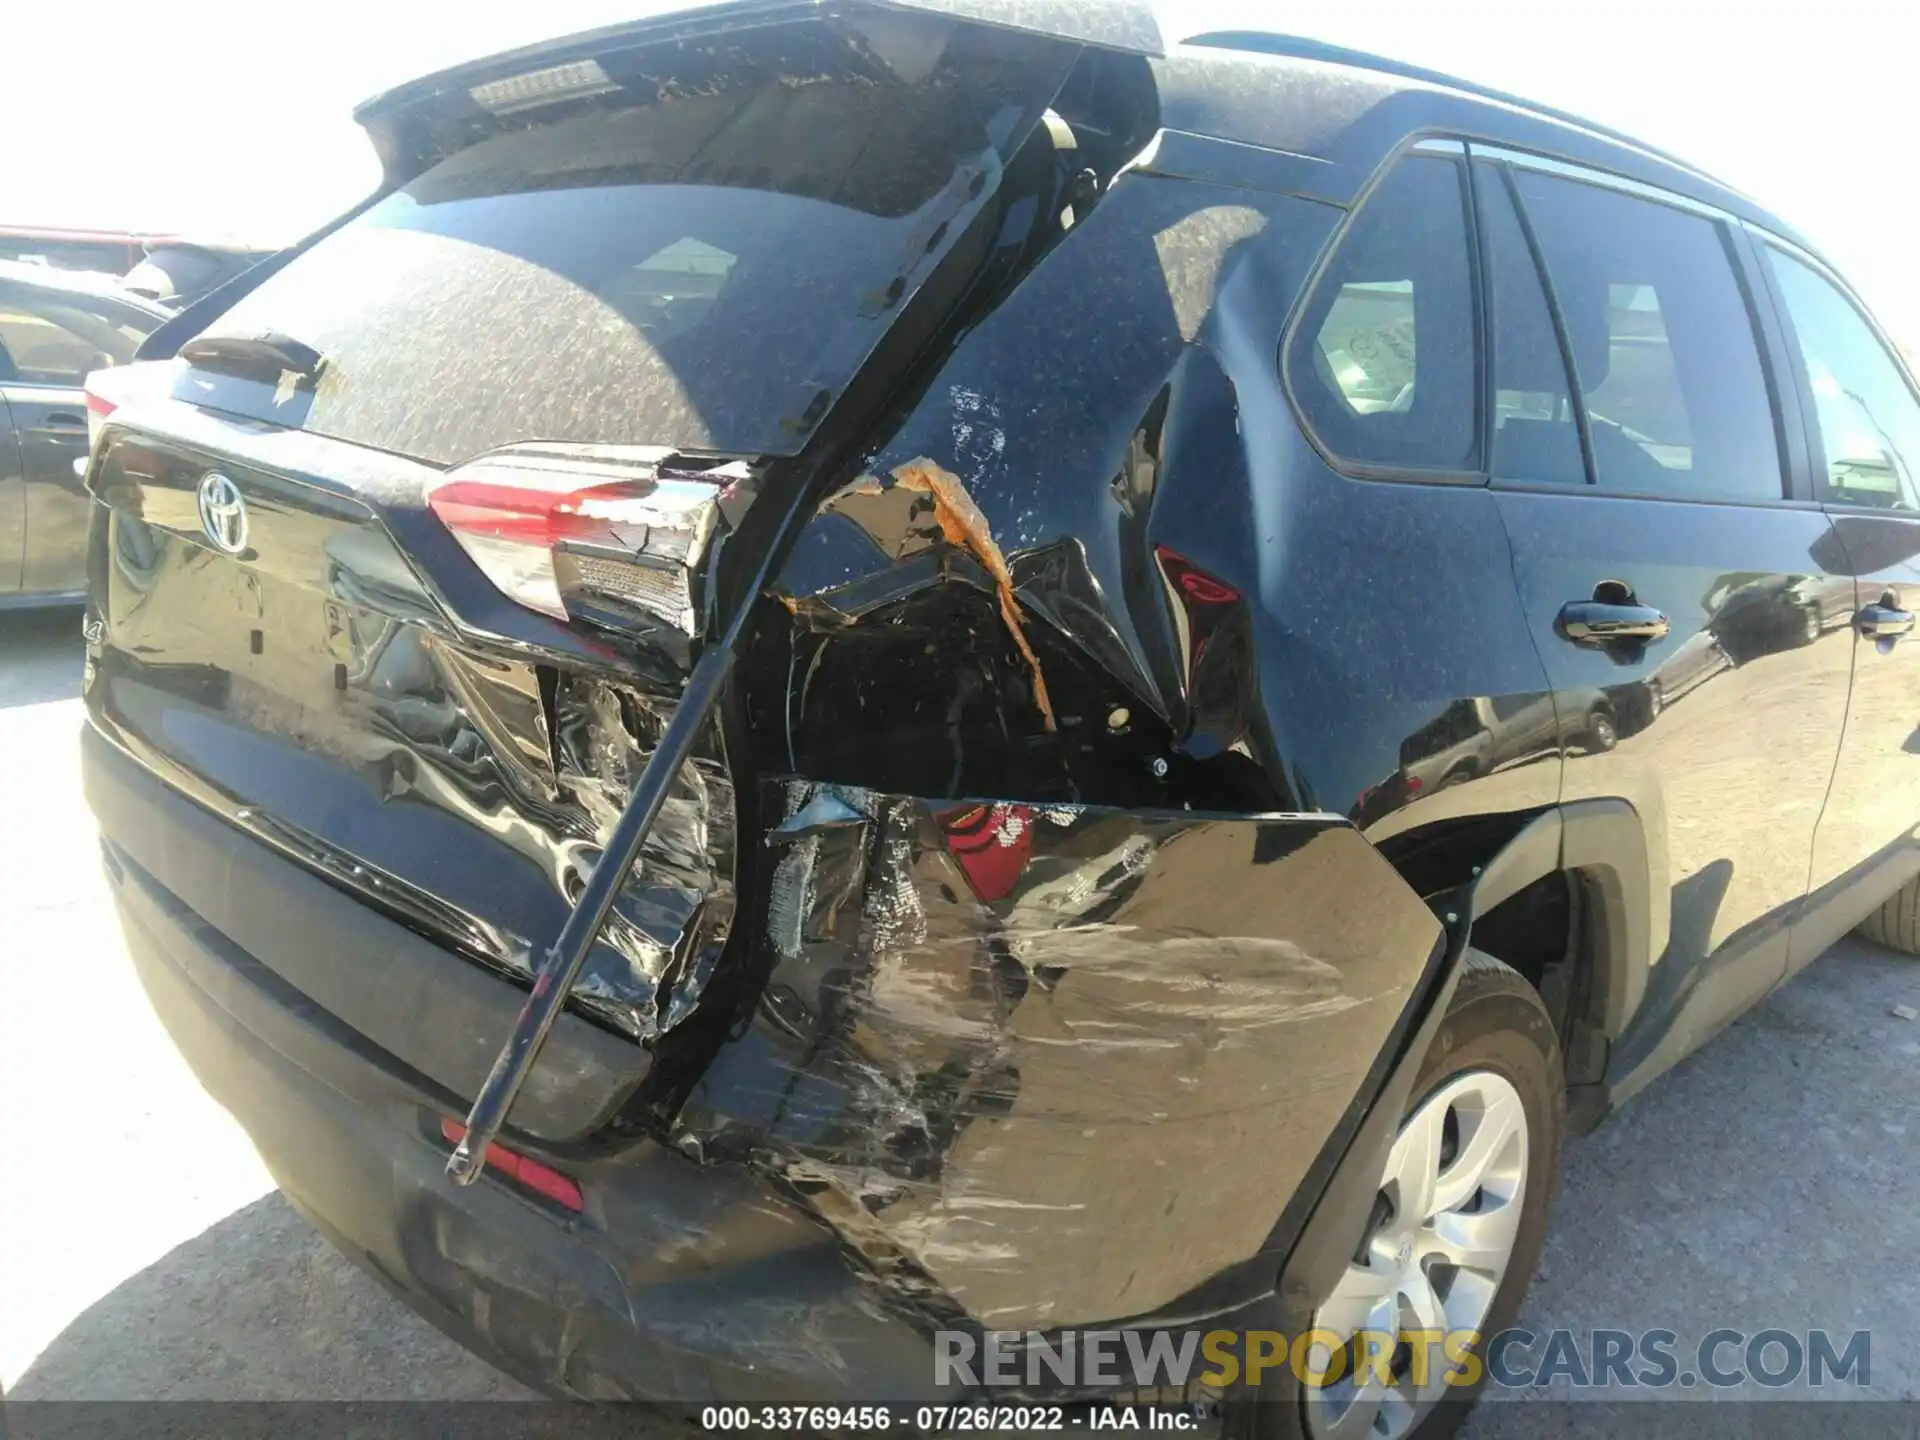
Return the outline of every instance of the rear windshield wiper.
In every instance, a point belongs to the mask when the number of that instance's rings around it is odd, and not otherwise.
[[[276,331],[249,335],[201,335],[181,346],[177,354],[197,368],[277,384],[283,375],[288,374],[316,380],[327,363],[326,357],[314,347]]]

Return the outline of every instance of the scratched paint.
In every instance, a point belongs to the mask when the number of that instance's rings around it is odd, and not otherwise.
[[[830,796],[839,822],[780,826],[769,838],[780,880],[763,935],[773,969],[750,1031],[721,1050],[678,1121],[684,1148],[707,1157],[740,1152],[790,1186],[884,1281],[889,1296],[994,1326],[1041,1328],[1149,1315],[1261,1251],[1288,1197],[1360,1086],[1366,1065],[1403,1009],[1439,927],[1352,829],[1325,816],[1226,817],[921,801],[804,784],[769,785],[768,809],[795,817]]]
[[[1048,731],[1058,728],[1039,659],[1029,641],[1012,574],[984,516],[958,476],[923,457],[895,468],[892,474],[894,488],[931,497],[933,520],[944,542],[971,555],[982,565],[994,587],[1001,616],[1032,677],[1035,701]],[[875,494],[888,487],[869,477],[849,488],[852,494]]]

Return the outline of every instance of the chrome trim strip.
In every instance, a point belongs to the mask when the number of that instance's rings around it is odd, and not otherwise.
[[[1727,211],[1679,194],[1608,172],[1505,147],[1473,143],[1468,147],[1470,156],[1508,164],[1517,169],[1529,170],[1617,191],[1641,199],[1690,212],[1720,223],[1741,224],[1746,222]]]
[[[201,408],[183,400],[148,395],[136,397],[114,412],[106,425],[199,449],[213,449],[236,463],[271,471],[287,479],[312,484],[314,477],[325,477],[329,488],[372,501],[420,503],[425,490],[445,475],[441,469],[391,453],[360,446],[310,432]]]

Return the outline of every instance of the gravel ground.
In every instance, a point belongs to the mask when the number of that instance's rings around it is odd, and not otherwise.
[[[6,1146],[0,1186],[0,1388],[14,1399],[511,1399],[528,1392],[445,1339],[332,1252],[279,1198],[239,1129],[200,1091],[146,1007],[103,893],[91,820],[78,795],[79,661],[73,616],[0,617],[0,935],[0,1106]],[[1571,1146],[1549,1246],[1522,1319],[1531,1329],[1674,1329],[1683,1351],[1715,1327],[1872,1330],[1872,1395],[1920,1399],[1920,1206],[1914,1203],[1913,1139],[1920,1131],[1920,1025],[1890,1014],[1896,1004],[1920,1006],[1920,965],[1850,939],[1653,1087],[1594,1135]],[[1468,1427],[1474,1437],[1587,1433],[1601,1405],[1485,1404]],[[1860,1428],[1855,1409],[1820,1429]]]

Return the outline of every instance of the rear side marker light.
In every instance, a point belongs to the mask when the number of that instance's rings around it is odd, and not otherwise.
[[[584,1206],[581,1189],[575,1181],[543,1164],[515,1153],[496,1143],[487,1147],[484,1164],[499,1174],[575,1213],[583,1213]],[[442,1117],[441,1134],[451,1144],[457,1145],[466,1135],[466,1125],[451,1118]]]

